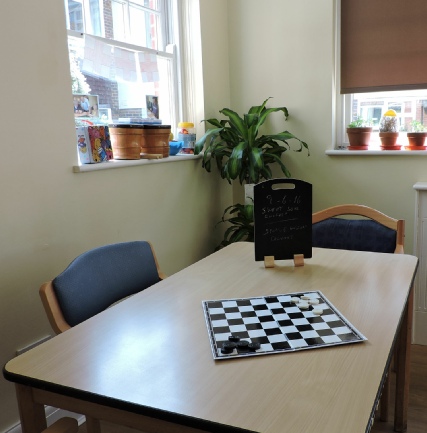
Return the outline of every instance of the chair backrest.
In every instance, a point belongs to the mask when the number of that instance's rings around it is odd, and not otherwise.
[[[57,277],[41,286],[40,295],[51,325],[55,332],[59,333],[76,325],[99,313],[118,301],[143,290],[158,282],[165,277],[159,268],[154,251],[150,243],[145,241],[134,241],[107,245],[90,250],[80,255]]]
[[[404,253],[404,220],[398,220],[388,216],[372,208],[366,206],[354,204],[345,204],[336,206],[314,213],[312,217],[312,243],[313,247],[379,252],[390,253]],[[335,218],[343,215],[350,216],[364,217],[363,219],[359,218]]]

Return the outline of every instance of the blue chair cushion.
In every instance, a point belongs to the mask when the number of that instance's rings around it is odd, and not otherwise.
[[[330,218],[312,225],[312,243],[313,247],[377,252],[390,253],[394,253],[396,246],[396,231],[385,226],[373,220]]]
[[[65,319],[70,326],[74,326],[102,311],[119,300],[139,292],[160,281],[155,260],[149,243],[144,241],[135,241],[108,245],[93,249],[80,255],[59,275],[52,281],[53,287]]]

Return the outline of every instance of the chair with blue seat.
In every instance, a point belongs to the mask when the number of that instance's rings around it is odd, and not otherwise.
[[[58,276],[42,285],[39,292],[50,323],[56,333],[61,333],[103,311],[115,303],[139,292],[166,278],[159,268],[152,244],[146,241],[133,241],[102,246],[88,251],[79,256]]]
[[[347,204],[331,207],[312,214],[312,246],[314,247],[375,252],[404,254],[404,238],[405,224],[404,220],[395,219],[367,206],[355,204]],[[381,400],[380,420],[386,421],[388,417],[389,383],[389,373],[383,385]]]
[[[154,250],[151,244],[146,241],[135,241],[107,245],[92,249],[75,258],[63,272],[51,281],[46,282],[40,287],[39,291],[42,302],[51,326],[57,334],[61,333],[103,311],[118,302],[147,288],[167,277],[160,270]],[[88,433],[101,433],[100,420],[86,415],[86,429]]]

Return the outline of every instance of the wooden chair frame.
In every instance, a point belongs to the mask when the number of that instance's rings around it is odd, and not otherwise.
[[[386,227],[396,231],[396,247],[394,253],[397,254],[404,254],[405,221],[393,218],[377,210],[367,206],[356,204],[345,204],[331,207],[317,212],[312,215],[312,224],[334,217],[348,215],[359,216],[370,219],[379,223]],[[390,369],[384,382],[382,392],[380,403],[380,421],[387,421],[388,417],[388,405],[390,389]],[[396,358],[397,348],[396,347],[394,355]]]
[[[71,328],[71,327],[67,322],[64,317],[59,303],[53,287],[52,280],[51,280],[42,284],[39,290],[39,294],[50,324],[56,334],[59,334]],[[156,255],[152,244],[148,242],[150,246],[155,262],[158,274],[160,279],[162,280],[166,278],[166,275],[160,270]]]

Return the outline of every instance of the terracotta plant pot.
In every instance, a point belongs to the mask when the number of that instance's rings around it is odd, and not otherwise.
[[[400,150],[401,146],[402,145],[397,145],[397,141],[399,136],[399,132],[380,132],[379,135],[381,142],[381,149],[386,150]]]
[[[408,140],[410,148],[415,147],[419,147],[424,146],[426,137],[427,137],[427,132],[408,132],[407,135]]]
[[[358,127],[354,128],[347,128],[347,133],[349,140],[349,145],[348,150],[367,150],[369,145],[371,133],[372,131],[372,127]]]

